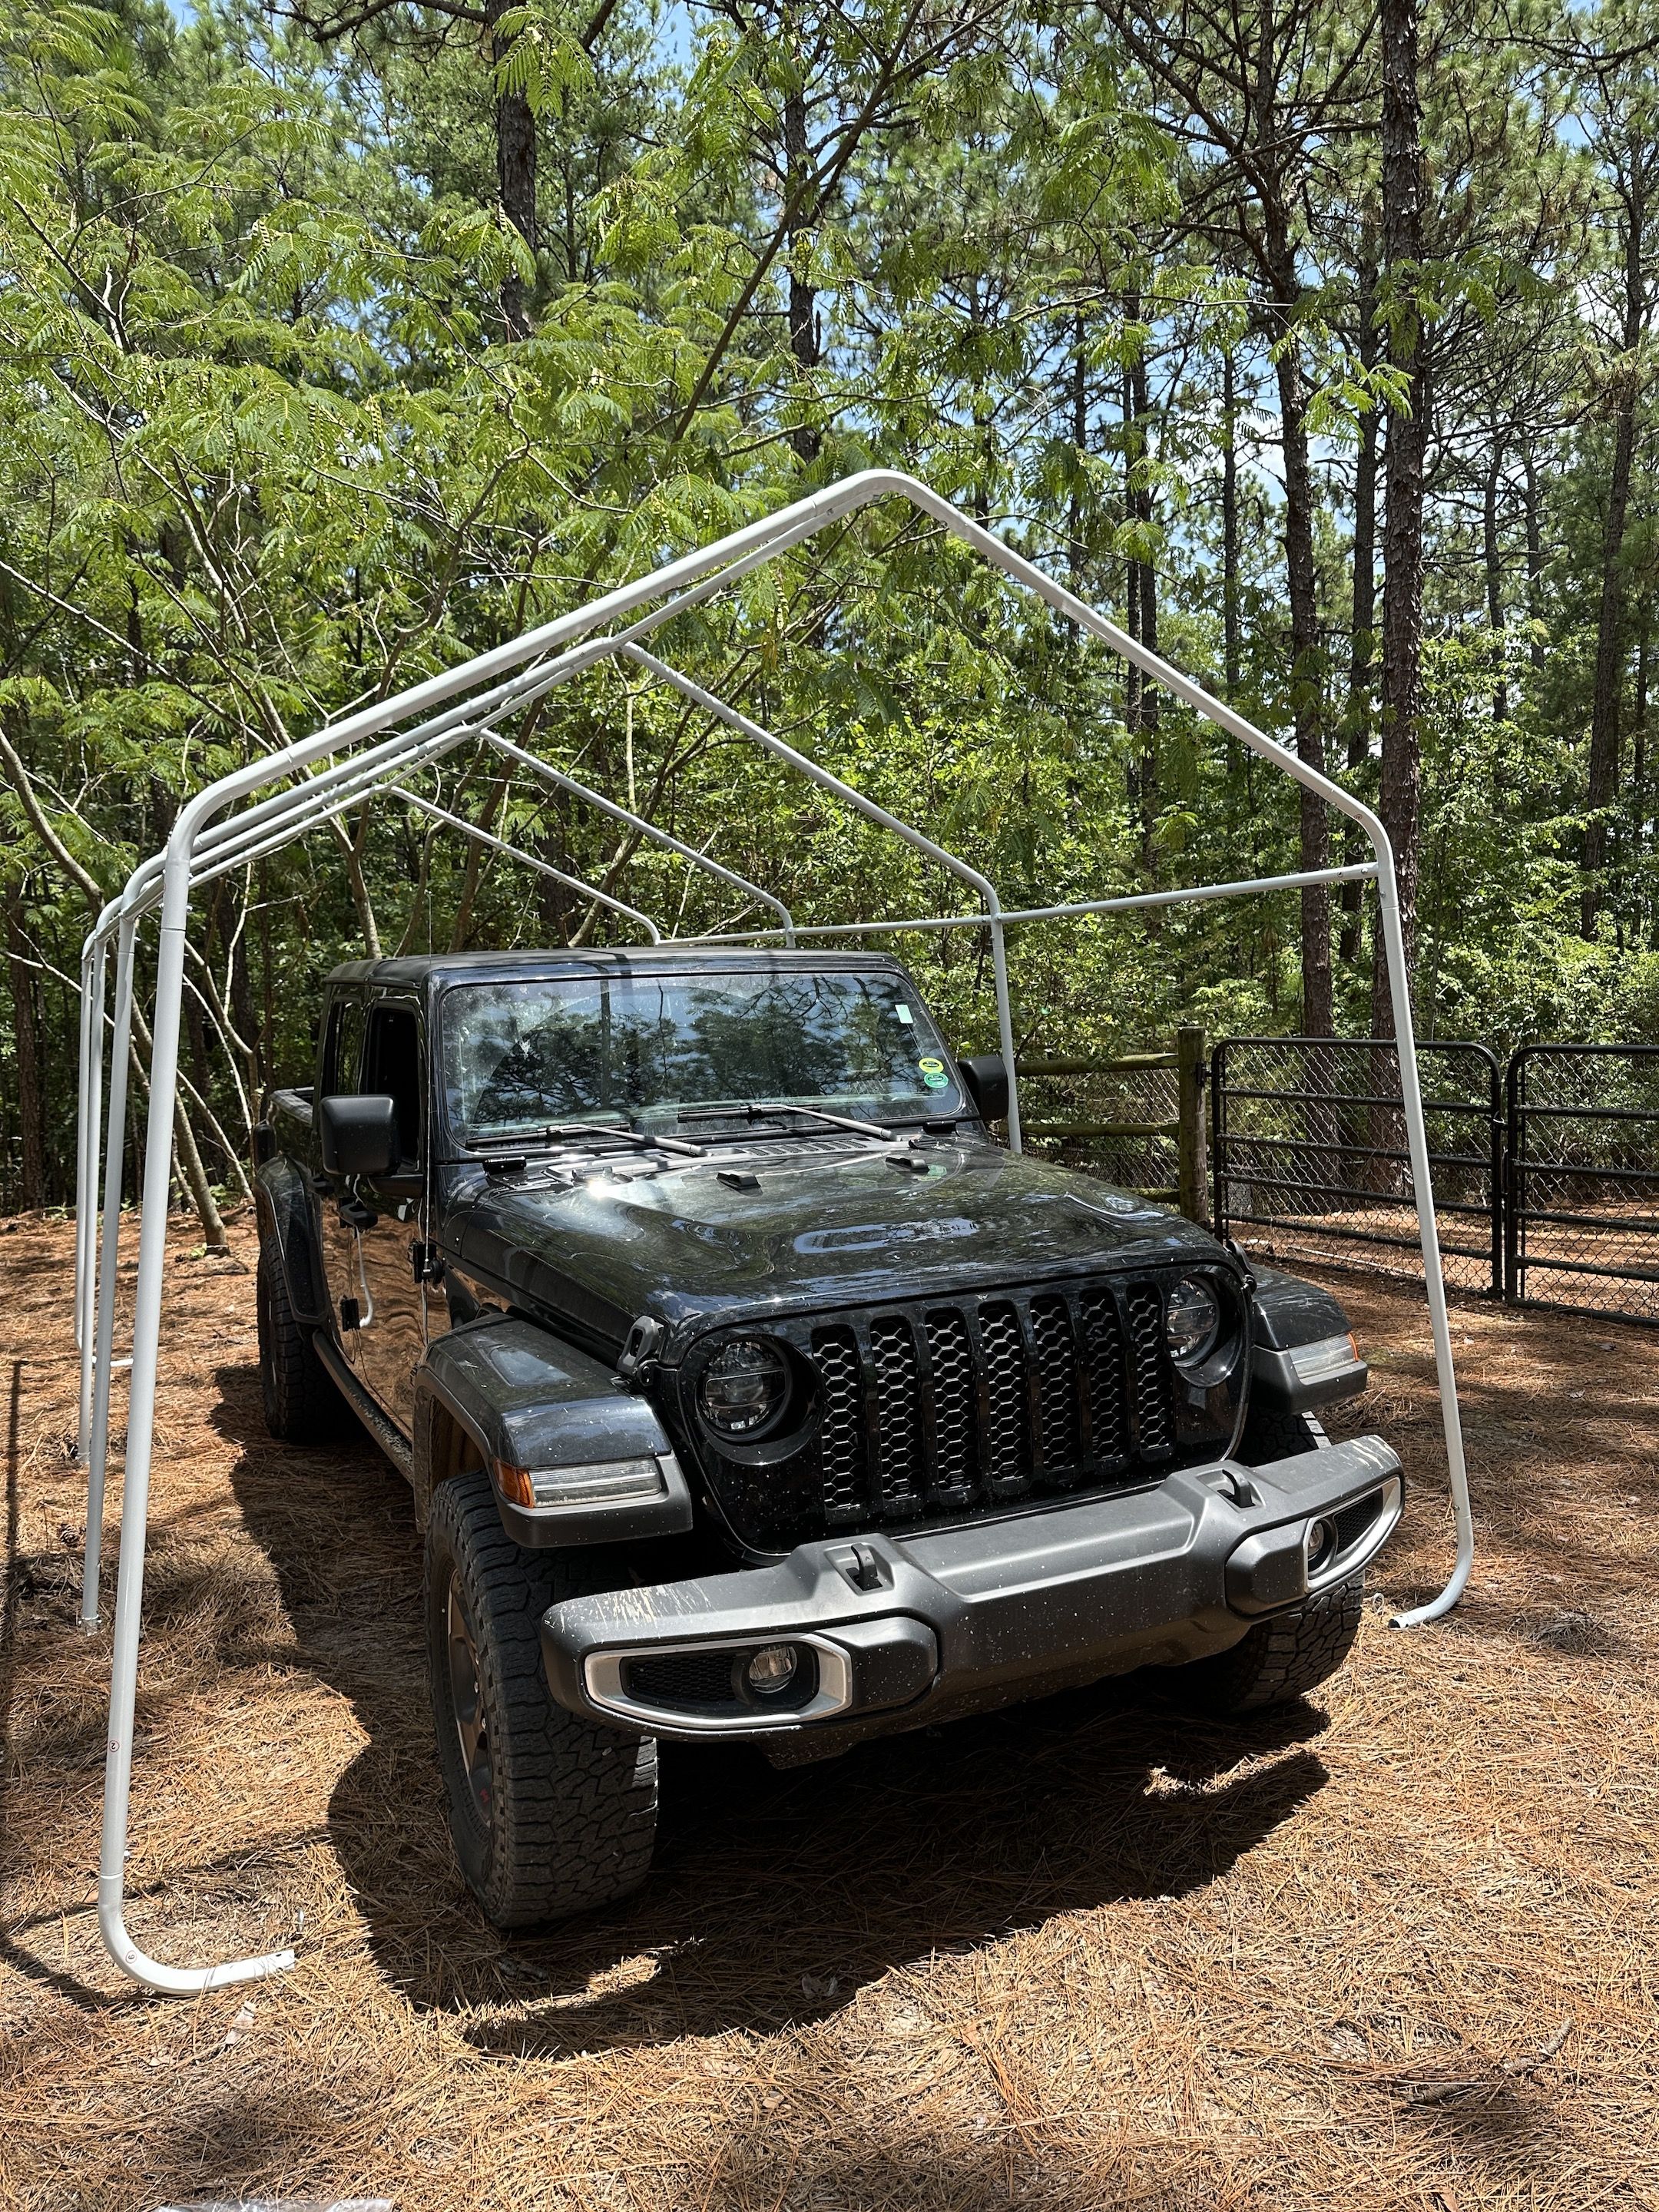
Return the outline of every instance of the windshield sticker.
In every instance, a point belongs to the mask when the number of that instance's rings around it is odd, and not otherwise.
[[[915,1024],[912,1011],[908,1005],[901,1001],[896,1006],[895,1010],[896,1018],[901,1024],[908,1027]]]
[[[949,1078],[942,1061],[935,1056],[925,1056],[916,1063],[922,1083],[930,1090],[938,1091],[948,1086]]]

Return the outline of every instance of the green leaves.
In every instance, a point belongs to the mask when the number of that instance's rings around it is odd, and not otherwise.
[[[567,10],[545,0],[521,0],[495,18],[493,33],[498,57],[494,68],[498,92],[521,94],[536,117],[555,111],[572,93],[588,88],[593,79],[592,64],[569,21]]]
[[[70,850],[110,885],[204,780],[863,465],[908,468],[1127,623],[1276,732],[1310,701],[1332,758],[1377,727],[1373,672],[1351,676],[1356,473],[1361,446],[1408,393],[1379,355],[1391,319],[1414,319],[1434,362],[1425,865],[1425,989],[1465,1025],[1500,1024],[1513,1001],[1582,1014],[1595,968],[1559,950],[1577,895],[1585,720],[1612,421],[1627,398],[1639,415],[1631,528],[1613,573],[1629,601],[1623,744],[1639,727],[1633,659],[1654,595],[1651,339],[1613,330],[1618,221],[1604,145],[1538,143],[1565,80],[1516,47],[1468,53],[1428,87],[1435,216],[1422,261],[1376,276],[1369,19],[1337,13],[1280,58],[1326,105],[1287,214],[1293,301],[1265,313],[1260,204],[1158,73],[1196,20],[1158,17],[1164,46],[1144,50],[1101,21],[886,0],[830,9],[741,0],[680,20],[626,3],[611,14],[526,0],[484,25],[408,9],[328,50],[237,5],[194,24],[17,0],[0,34],[0,707]],[[913,515],[884,507],[824,535],[664,634],[668,656],[1035,902],[1295,865],[1297,804],[1282,776],[1245,758]],[[540,709],[534,740],[824,921],[956,904],[956,887],[659,688],[607,670]],[[1234,908],[1021,936],[1013,954],[1025,1028],[1088,1043],[1151,1038],[1183,1013],[1269,1028],[1296,1018],[1295,932],[1285,900]],[[210,927],[270,961],[273,1066],[306,1050],[288,1001],[378,919],[386,942],[447,942],[467,878],[448,838],[378,812],[270,860]],[[506,819],[548,855],[693,928],[732,917],[735,902],[580,806],[515,790]],[[1294,668],[1286,631],[1279,355],[1299,366],[1312,450],[1320,645]],[[471,927],[503,941],[563,937],[583,912],[493,859],[475,885]],[[1,817],[52,960],[72,965],[80,908],[13,808]],[[962,1036],[987,1039],[978,941],[907,945]],[[1626,786],[1605,820],[1630,913],[1659,908],[1650,800]],[[502,101],[538,119],[535,252],[500,209]],[[1493,466],[1498,596],[1509,628],[1500,669],[1485,601],[1484,483]],[[431,773],[447,803],[481,807],[490,764],[461,753]],[[1364,946],[1350,962],[1348,1020],[1365,1020]],[[1614,112],[1582,70],[1573,98]],[[509,289],[529,334],[507,343]]]

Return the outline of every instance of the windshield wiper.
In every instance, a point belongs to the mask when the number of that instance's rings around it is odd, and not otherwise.
[[[607,1139],[635,1151],[659,1150],[688,1157],[702,1157],[707,1147],[669,1135],[651,1135],[626,1126],[605,1123],[564,1122],[542,1125],[539,1128],[496,1137],[473,1139],[473,1154],[482,1156],[499,1146],[510,1154],[536,1142],[552,1143]]]
[[[628,1127],[606,1124],[562,1123],[545,1125],[541,1133],[550,1140],[567,1140],[596,1137],[610,1137],[635,1150],[660,1150],[690,1157],[702,1157],[707,1148],[693,1142],[665,1135],[653,1135]]]
[[[848,1131],[887,1144],[897,1140],[892,1129],[788,1101],[758,1101],[678,1110],[678,1118],[682,1123],[740,1117],[750,1122],[759,1120],[777,1120],[787,1115],[799,1116],[828,1127]]]

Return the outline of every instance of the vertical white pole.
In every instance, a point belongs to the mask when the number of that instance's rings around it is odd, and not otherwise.
[[[90,1053],[89,1046],[92,946],[90,938],[83,943],[80,969],[77,1090],[77,1132],[74,1302],[74,1342],[78,1352],[85,1346],[84,1304],[86,1281],[86,1205],[88,1182],[87,1112]],[[77,1425],[76,1453],[84,1446],[84,1419]]]
[[[993,899],[989,918],[994,987],[999,1024],[1000,1049],[1006,1070],[1008,1086],[1008,1139],[1010,1150],[1018,1155],[1023,1149],[1010,995],[1006,958],[1006,934],[999,905]]]
[[[80,1063],[78,1096],[76,1276],[76,1343],[81,1356],[76,1454],[84,1462],[88,1452],[93,1384],[94,1255],[96,1244],[97,1193],[103,1063],[106,938],[95,929],[83,951],[81,975]]]
[[[96,1307],[92,1347],[94,1380],[86,1448],[88,1462],[88,1504],[80,1623],[88,1633],[99,1626],[100,1586],[112,1395],[114,1312],[118,1286],[121,1188],[125,1156],[125,1127],[130,1057],[137,915],[131,913],[121,920],[117,943],[114,1030],[110,1076],[107,1135],[104,1153],[104,1184],[96,1285]]]
[[[1434,1206],[1431,1175],[1393,854],[1389,842],[1379,823],[1370,833],[1377,860],[1377,901],[1392,1000],[1403,1111],[1418,1219],[1457,1538],[1455,1569],[1442,1592],[1430,1602],[1393,1617],[1396,1628],[1414,1626],[1438,1618],[1454,1607],[1468,1583],[1474,1559],[1474,1530],[1456,1387],[1445,1288]]]
[[[124,1903],[137,1678],[167,1237],[191,853],[187,812],[169,846],[165,870],[146,1142],[107,1742],[99,1887],[100,1929],[112,1956],[133,1978],[161,1992],[186,1995],[256,1978],[292,1965],[291,1951],[198,1969],[170,1968],[144,1956],[125,1929]]]

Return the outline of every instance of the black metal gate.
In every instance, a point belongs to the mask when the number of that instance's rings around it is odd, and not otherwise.
[[[1574,1310],[1626,1319],[1659,1321],[1659,1047],[1536,1045],[1519,1050],[1510,1065],[1507,1085],[1507,1171],[1505,1194],[1506,1291],[1512,1302]]]
[[[1409,1272],[1419,1239],[1401,1109],[1397,1055],[1392,1045],[1364,1039],[1227,1038],[1215,1047],[1211,1066],[1214,1211],[1218,1231],[1288,1259],[1319,1259],[1394,1273]],[[1503,1085],[1497,1057],[1479,1043],[1437,1042],[1419,1045],[1419,1057],[1445,1276],[1449,1283],[1500,1297],[1504,1288]]]

